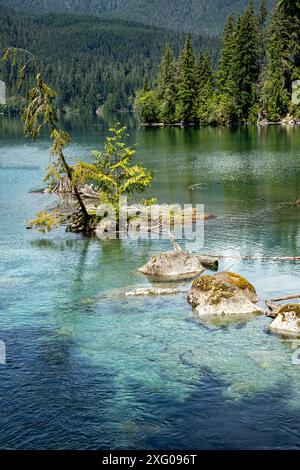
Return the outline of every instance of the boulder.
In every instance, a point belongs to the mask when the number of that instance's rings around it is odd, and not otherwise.
[[[283,334],[283,335],[300,336],[300,304],[285,304],[287,305],[282,305],[278,307],[275,311],[277,315],[275,319],[272,322],[270,326],[270,330],[276,333]]]
[[[254,287],[243,277],[237,274],[230,272],[222,272],[214,275],[208,275],[199,277],[193,281],[192,286],[188,294],[188,301],[198,315],[233,315],[240,314],[263,313],[263,310],[254,304],[258,302],[258,298]]]
[[[203,273],[205,270],[201,261],[201,255],[198,255],[182,251],[174,251],[170,252],[165,252],[155,256],[151,257],[147,263],[138,270],[147,276],[155,278],[158,281],[191,279]]]

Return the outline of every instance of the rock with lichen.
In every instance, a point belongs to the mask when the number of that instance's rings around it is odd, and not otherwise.
[[[276,333],[285,335],[300,336],[300,304],[287,304],[285,305],[280,305],[276,310],[277,316],[273,321],[270,326],[270,330]]]
[[[198,315],[233,315],[240,314],[263,313],[263,310],[255,305],[259,301],[254,287],[243,277],[237,274],[230,272],[222,272],[214,275],[201,276],[194,280],[191,288],[188,294],[188,301]]]
[[[201,274],[206,270],[201,262],[201,257],[202,256],[182,251],[174,251],[170,252],[165,252],[155,256],[151,257],[147,263],[138,270],[147,276],[155,278],[158,281],[191,279]]]

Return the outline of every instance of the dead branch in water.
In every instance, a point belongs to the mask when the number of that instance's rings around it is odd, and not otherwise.
[[[286,256],[280,257],[264,256],[260,257],[252,256],[247,256],[241,257],[237,256],[225,255],[220,255],[215,257],[222,259],[229,259],[248,260],[257,260],[276,261],[300,261],[300,256],[290,257]]]
[[[276,302],[288,300],[300,298],[300,294],[292,294],[294,295],[290,295],[282,297],[271,299],[270,302]]]
[[[182,249],[177,242],[175,238],[173,233],[170,231],[169,230],[168,234],[171,242],[174,248],[174,252],[175,251],[179,252],[182,251]]]

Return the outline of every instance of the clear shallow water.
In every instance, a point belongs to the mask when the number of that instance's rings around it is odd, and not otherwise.
[[[100,241],[66,233],[62,230],[43,236],[25,229],[26,222],[41,208],[54,206],[55,198],[29,191],[42,186],[43,171],[48,159],[48,143],[45,138],[34,144],[24,139],[19,122],[0,116],[0,337],[7,345],[7,365],[0,365],[0,447],[16,449],[178,448],[187,449],[300,448],[300,366],[292,364],[292,355],[300,345],[299,340],[285,340],[268,333],[269,319],[262,316],[223,323],[199,323],[193,316],[184,295],[149,299],[125,299],[124,292],[131,288],[147,285],[148,281],[136,271],[153,253],[170,248],[168,241]],[[258,256],[299,255],[299,208],[287,207],[281,203],[300,197],[300,128],[279,128],[274,126],[267,129],[246,128],[242,129],[130,129],[132,142],[139,142],[138,159],[155,171],[155,181],[149,195],[158,195],[160,202],[204,203],[206,211],[215,214],[216,218],[206,223],[204,252],[229,256],[254,255]],[[255,286],[262,300],[281,294],[298,293],[300,286],[300,264],[250,260],[226,259],[220,265],[246,276]],[[108,122],[77,119],[64,125],[72,131],[73,143],[69,153],[88,157],[90,150],[103,143]],[[191,191],[189,185],[203,183],[201,190]]]

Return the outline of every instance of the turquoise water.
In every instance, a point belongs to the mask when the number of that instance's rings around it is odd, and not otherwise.
[[[293,355],[300,345],[300,341],[284,339],[268,333],[269,319],[263,316],[236,319],[232,322],[199,322],[193,315],[184,294],[159,298],[124,298],[126,290],[150,284],[137,270],[151,255],[170,248],[168,240],[128,241],[88,239],[59,230],[45,236],[25,229],[26,223],[40,209],[55,206],[55,197],[29,191],[41,188],[44,169],[49,159],[49,143],[45,137],[34,143],[24,139],[19,121],[0,116],[0,339],[6,343],[7,365],[0,365],[0,447],[4,449],[164,449],[205,449],[300,448],[300,365],[293,364]],[[298,293],[300,289],[300,263],[259,260],[238,260],[239,256],[299,256],[300,231],[300,209],[284,204],[300,196],[300,127],[290,128],[190,129],[142,129],[135,126],[134,120],[125,115],[120,118],[129,123],[132,142],[139,142],[137,158],[156,173],[149,196],[157,195],[160,202],[205,204],[205,210],[217,216],[205,224],[205,244],[201,251],[231,257],[221,260],[221,269],[229,269],[246,276],[255,286],[262,301],[280,294]],[[73,143],[67,154],[89,157],[90,150],[103,144],[109,121],[78,119],[64,123],[72,133]],[[188,188],[199,182],[200,186],[196,191]]]

